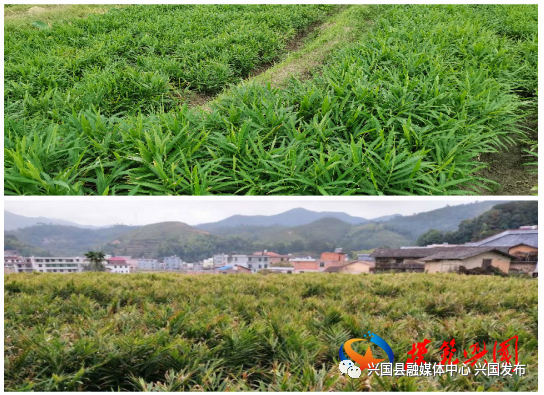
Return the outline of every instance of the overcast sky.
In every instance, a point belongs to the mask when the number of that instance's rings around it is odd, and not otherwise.
[[[165,198],[152,200],[133,197],[129,200],[101,199],[84,200],[80,197],[76,200],[31,200],[23,198],[19,200],[5,200],[4,209],[13,213],[30,217],[44,217],[68,220],[84,225],[102,226],[116,224],[141,225],[166,221],[180,221],[192,225],[218,221],[236,214],[249,215],[271,215],[280,213],[299,207],[314,211],[327,211],[344,212],[354,216],[370,219],[386,215],[397,214],[407,215],[437,209],[445,206],[470,203],[477,200],[414,200],[389,200],[382,198],[376,201],[362,200],[319,200],[304,198],[293,200],[260,199],[245,197],[235,200],[201,199],[185,199]]]

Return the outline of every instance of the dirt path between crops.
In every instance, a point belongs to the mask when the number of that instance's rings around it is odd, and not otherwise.
[[[492,191],[481,190],[482,194],[499,196],[501,195],[526,196],[535,195],[537,191],[531,190],[538,185],[538,174],[528,171],[536,166],[529,166],[528,163],[535,162],[536,158],[531,156],[524,151],[529,148],[522,145],[515,144],[508,147],[508,151],[504,151],[499,153],[483,154],[480,161],[490,164],[488,168],[481,170],[475,174],[499,183],[498,187],[492,188]]]
[[[482,154],[480,161],[488,164],[488,167],[477,172],[475,175],[481,177],[497,182],[499,186],[491,186],[491,191],[481,188],[477,191],[483,195],[488,195],[499,196],[503,195],[510,196],[527,196],[534,195],[538,192],[532,189],[536,187],[538,183],[538,174],[530,171],[536,169],[535,165],[528,164],[538,161],[536,157],[531,155],[526,152],[531,150],[531,146],[525,141],[520,141],[518,136],[510,136],[518,141],[512,145],[507,145],[508,148],[498,153],[490,153]],[[538,116],[535,114],[530,116],[524,121],[524,125],[527,131],[527,140],[536,142],[538,139]]]
[[[255,80],[277,87],[282,87],[291,76],[301,79],[311,79],[311,71],[321,65],[329,53],[338,46],[354,40],[356,36],[352,26],[348,26],[342,18],[349,6],[343,4],[333,13],[327,16],[324,21],[314,23],[302,31],[298,32],[295,37],[288,42],[282,58],[278,61],[263,64],[258,66],[245,78],[244,82]],[[188,107],[198,107],[202,110],[207,112],[211,111],[208,103],[218,97],[197,92],[190,92],[188,98]],[[342,26],[337,25],[337,20],[341,20]]]
[[[291,75],[300,77],[304,75],[308,78],[310,77],[309,70],[319,64],[314,58],[312,62],[290,64],[274,73],[274,77],[272,82],[274,86],[282,85]],[[308,36],[316,31],[320,31],[334,25],[328,23],[318,22],[311,25],[303,31],[298,32],[294,38],[286,45],[286,54],[298,51],[304,46],[305,40]],[[190,108],[195,107],[201,107],[202,110],[209,112],[211,109],[207,104],[218,96],[216,95],[210,95],[194,91],[189,93],[188,98],[188,105]],[[243,80],[248,81],[262,75],[275,66],[276,62],[269,62],[260,65],[250,72],[248,77]]]

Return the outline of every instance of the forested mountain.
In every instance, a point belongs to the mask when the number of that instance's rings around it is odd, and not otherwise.
[[[51,253],[45,248],[38,247],[32,246],[20,241],[15,235],[11,234],[4,234],[4,250],[11,250],[16,251],[23,256],[51,256]]]
[[[207,232],[196,228],[181,222],[164,222],[143,226],[125,233],[109,243],[104,247],[104,251],[113,255],[126,255],[137,257],[156,258],[173,255],[177,255],[189,261],[197,260],[209,257],[210,252],[216,251],[216,246],[220,238],[216,236],[211,235]]]
[[[8,211],[4,210],[4,230],[9,231],[29,227],[43,224],[58,225],[73,226],[82,228],[93,229],[97,229],[101,227],[89,225],[83,225],[70,221],[60,219],[44,217],[31,217],[19,215]]]
[[[367,219],[353,216],[343,212],[318,212],[309,210],[302,208],[296,208],[279,214],[266,216],[262,215],[256,215],[252,216],[246,215],[234,215],[223,220],[211,223],[202,224],[195,226],[201,229],[211,231],[223,228],[246,226],[282,226],[289,227],[305,225],[324,218],[335,218],[350,224],[360,224],[370,222]]]
[[[24,244],[39,248],[43,251],[48,251],[50,254],[59,256],[80,255],[92,249],[100,249],[107,243],[114,240],[121,235],[131,230],[137,228],[132,226],[118,225],[101,229],[85,229],[73,226],[57,225],[39,225],[6,232],[4,239],[8,236],[15,236],[17,240]]]
[[[432,229],[443,231],[452,231],[456,229],[462,221],[475,217],[489,210],[497,204],[504,203],[500,201],[486,201],[460,205],[450,206],[430,211],[420,213],[409,216],[405,216],[397,217],[383,223],[388,230],[405,235],[410,238],[415,239],[424,233]]]
[[[529,201],[527,202],[513,202],[496,205],[490,210],[475,218],[466,220],[461,222],[457,230],[452,232],[444,232],[435,229],[431,230],[419,237],[417,241],[417,245],[424,245],[441,243],[460,244],[483,239],[507,229],[515,229],[525,225],[538,225],[538,201]]]
[[[40,225],[5,233],[5,246],[20,246],[20,250],[35,254],[32,249],[38,249],[41,254],[66,255],[81,255],[89,250],[98,249],[110,254],[163,259],[167,255],[179,255],[182,259],[192,262],[210,257],[213,253],[249,253],[266,250],[282,253],[317,255],[341,246],[347,253],[381,247],[397,247],[415,244],[419,236],[427,232],[427,237],[418,241],[442,242],[446,234],[449,240],[467,239],[483,235],[500,228],[535,224],[536,207],[527,212],[527,202],[500,204],[494,209],[482,214],[497,202],[481,202],[472,204],[453,206],[409,216],[397,216],[385,221],[354,224],[330,217],[321,218],[308,224],[296,226],[275,225],[269,226],[242,225],[238,226],[213,226],[215,230],[209,231],[179,222],[164,222],[138,227],[122,226],[93,230],[61,225]],[[462,224],[458,233],[453,232]],[[462,221],[476,217],[473,221]],[[439,230],[429,232],[433,227]]]

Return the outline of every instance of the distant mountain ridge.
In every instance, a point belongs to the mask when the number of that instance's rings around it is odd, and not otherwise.
[[[117,225],[100,229],[87,229],[73,226],[61,225],[47,225],[43,224],[4,232],[4,240],[6,246],[6,241],[9,237],[11,245],[21,244],[27,246],[35,247],[39,249],[48,251],[51,255],[58,256],[62,256],[81,255],[90,250],[100,249],[107,243],[136,228],[135,226]]]
[[[318,212],[309,210],[302,208],[295,208],[279,214],[266,216],[264,215],[257,215],[253,216],[247,215],[235,215],[220,221],[196,225],[197,228],[210,231],[211,230],[223,227],[250,226],[283,226],[290,227],[304,225],[311,223],[324,218],[335,218],[350,224],[362,224],[370,221],[365,218],[352,216],[343,212]]]
[[[31,217],[19,215],[8,211],[4,209],[4,230],[7,231],[30,227],[42,224],[51,225],[59,225],[72,226],[85,229],[99,229],[106,228],[111,226],[102,226],[84,225],[76,223],[71,221],[53,218],[43,217]]]
[[[80,255],[91,249],[99,249],[109,254],[162,259],[166,256],[177,255],[188,261],[202,260],[216,253],[250,253],[266,249],[280,253],[307,254],[315,255],[341,246],[347,253],[382,247],[397,247],[415,244],[418,237],[431,229],[454,232],[462,221],[477,217],[501,202],[486,201],[453,206],[407,216],[394,215],[377,218],[371,221],[341,213],[322,212],[318,213],[303,209],[297,209],[273,216],[235,216],[216,223],[193,226],[177,221],[163,222],[142,226],[121,226],[92,230],[63,225],[41,225],[5,232],[4,241],[15,247],[20,245],[29,251],[34,247],[42,251],[46,250],[55,255]],[[301,225],[291,226],[277,224],[306,222],[314,218],[318,219]]]

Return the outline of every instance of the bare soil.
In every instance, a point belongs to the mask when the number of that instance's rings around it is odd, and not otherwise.
[[[530,190],[538,185],[538,173],[528,172],[536,166],[527,164],[535,162],[537,158],[525,152],[531,148],[528,144],[518,138],[517,142],[507,147],[507,150],[497,153],[483,154],[479,160],[489,164],[488,168],[480,170],[476,175],[487,178],[500,184],[499,186],[492,187],[492,191],[487,191],[483,190],[481,194],[492,195],[533,195],[537,192]],[[538,141],[538,118],[536,113],[525,119],[523,123],[529,140]]]
[[[483,154],[480,161],[489,163],[489,167],[485,169],[480,170],[477,175],[499,183],[500,185],[491,191],[482,191],[483,194],[490,195],[523,195],[527,196],[536,193],[530,190],[538,184],[538,174],[529,172],[530,167],[525,164],[534,161],[534,158],[529,158],[527,153],[523,152],[524,148],[518,145],[513,145],[508,147],[508,151],[497,153]]]
[[[47,9],[43,7],[35,6],[27,10],[27,13],[30,14],[39,14],[47,11]]]

